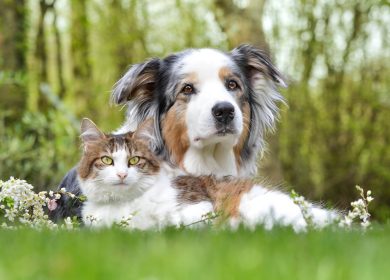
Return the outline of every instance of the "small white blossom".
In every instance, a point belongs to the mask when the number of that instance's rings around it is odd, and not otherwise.
[[[339,226],[348,228],[352,226],[353,222],[358,219],[360,220],[360,225],[365,229],[369,227],[370,223],[369,219],[371,215],[369,214],[368,210],[368,206],[370,202],[374,199],[371,195],[371,190],[367,191],[366,195],[365,197],[364,191],[360,186],[356,186],[357,191],[358,190],[360,194],[360,198],[357,200],[353,202],[351,202],[352,210],[349,211],[347,215],[345,215],[343,219],[340,220]]]
[[[134,216],[135,215],[131,214],[130,215],[126,217],[122,217],[122,219],[118,222],[117,222],[114,224],[120,228],[127,229],[129,229],[131,225],[131,220],[132,220]],[[94,219],[94,222],[97,222],[97,219]]]
[[[97,225],[99,221],[97,218],[92,215],[87,215],[84,220],[84,224],[88,226],[92,226],[92,227]]]
[[[72,219],[69,217],[68,217],[64,219],[64,224],[62,226],[63,229],[71,230],[74,229],[74,225]]]
[[[302,213],[303,217],[306,222],[306,223],[309,228],[313,228],[314,226],[312,210],[312,204],[307,201],[306,200],[303,196],[299,196],[293,189],[291,192],[291,196],[295,204],[298,205]]]

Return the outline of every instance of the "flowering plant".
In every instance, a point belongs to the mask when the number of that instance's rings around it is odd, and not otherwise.
[[[364,228],[368,228],[370,225],[370,216],[371,216],[368,211],[368,207],[370,203],[374,198],[370,195],[372,194],[371,190],[368,190],[365,195],[364,189],[359,186],[356,186],[356,189],[359,191],[360,197],[359,199],[353,202],[351,202],[352,210],[349,211],[347,215],[346,215],[340,220],[339,225],[343,227],[351,227],[351,226],[356,220],[360,220],[360,225]]]
[[[365,229],[370,226],[370,214],[368,210],[368,206],[373,199],[371,190],[368,190],[365,194],[364,189],[357,185],[356,188],[359,191],[360,197],[358,200],[351,202],[352,210],[348,210],[348,214],[340,216],[340,218],[336,220],[339,226],[345,228],[350,228],[359,221],[361,226]],[[293,189],[291,192],[291,197],[295,203],[300,207],[302,214],[309,228],[313,228],[313,218],[311,212],[312,204],[306,200],[303,196],[298,195]]]
[[[56,209],[57,205],[57,200],[61,198],[61,195],[68,195],[74,198],[74,195],[69,193],[64,189],[62,189],[58,192],[48,191],[42,191],[38,193],[33,191],[33,186],[29,184],[24,180],[16,179],[12,177],[9,180],[4,182],[0,180],[0,228],[15,229],[22,227],[25,227],[37,229],[57,229],[59,226],[49,219],[48,212]],[[60,228],[72,229],[77,222],[68,217],[64,220],[64,224]]]
[[[15,179],[11,176],[10,180],[4,182],[0,180],[0,228],[13,229],[24,227],[39,229],[54,229],[61,228],[70,230],[78,228],[79,224],[78,220],[74,217],[69,217],[65,218],[63,224],[59,225],[49,219],[48,212],[53,211],[57,208],[57,202],[61,197],[66,195],[73,199],[79,199],[81,202],[86,200],[86,196],[76,196],[72,193],[68,192],[63,188],[57,192],[49,191],[34,192],[32,185],[28,184],[25,180]],[[337,222],[340,227],[349,228],[358,221],[364,229],[370,227],[370,215],[368,211],[368,207],[373,198],[370,190],[365,193],[361,187],[357,186],[356,187],[360,195],[359,199],[351,203],[352,209],[345,215],[340,217]],[[294,202],[300,207],[303,216],[307,224],[308,228],[314,228],[312,212],[312,204],[292,190],[291,196]],[[202,219],[184,227],[188,227],[198,223],[202,223],[209,224],[222,214],[211,212],[203,216]],[[114,226],[121,228],[128,228],[135,213],[128,217],[125,217]],[[96,218],[91,216],[86,218],[86,223],[91,225],[97,222]]]

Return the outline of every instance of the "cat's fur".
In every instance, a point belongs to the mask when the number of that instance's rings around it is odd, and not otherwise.
[[[228,220],[227,224],[236,226],[241,223],[252,228],[261,223],[267,228],[272,228],[275,224],[290,225],[296,230],[303,230],[307,225],[299,207],[292,200],[289,196],[281,192],[267,189],[248,180],[236,179],[231,177],[217,178],[213,176],[192,176],[188,175],[176,176],[170,171],[170,167],[160,161],[149,151],[142,125],[136,132],[119,135],[108,135],[103,133],[90,121],[85,119],[82,125],[83,155],[77,170],[77,179],[83,193],[88,197],[82,209],[82,216],[85,223],[98,226],[110,226],[114,223],[126,220],[130,229],[159,229],[169,226],[189,225],[201,220],[207,214],[211,212],[221,213],[223,218]],[[321,227],[334,220],[335,214],[317,207],[310,208],[314,224]],[[137,165],[127,165],[128,159],[135,156],[142,158]],[[102,161],[102,156],[108,156],[113,159],[114,165],[105,165]]]

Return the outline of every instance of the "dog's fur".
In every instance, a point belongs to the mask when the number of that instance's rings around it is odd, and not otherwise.
[[[227,53],[212,49],[189,49],[162,59],[156,58],[132,66],[116,84],[112,96],[113,103],[126,104],[128,108],[127,120],[118,133],[136,129],[139,124],[149,118],[154,119],[154,130],[152,134],[152,149],[165,160],[194,175],[213,174],[219,176],[229,175],[247,177],[256,173],[256,157],[264,148],[264,133],[274,127],[278,114],[277,102],[284,100],[277,90],[277,86],[286,86],[286,82],[264,51],[260,50],[248,45],[243,45]],[[222,106],[225,113],[221,118],[221,111],[215,114],[215,106]]]

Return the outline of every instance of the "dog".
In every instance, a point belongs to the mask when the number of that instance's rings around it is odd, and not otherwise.
[[[264,135],[269,130],[273,130],[278,116],[278,103],[285,100],[278,91],[278,87],[286,87],[286,80],[264,51],[249,45],[242,45],[229,52],[224,52],[214,49],[190,49],[170,55],[163,59],[153,58],[139,64],[133,65],[115,85],[112,94],[112,103],[128,107],[125,124],[115,133],[120,134],[136,130],[138,126],[146,122],[153,122],[152,130],[148,131],[151,151],[168,163],[176,170],[183,171],[192,175],[203,175],[249,177],[257,172],[257,156],[264,151]],[[55,220],[70,216],[79,216],[82,203],[63,196],[58,203],[58,208],[50,216]],[[82,194],[78,185],[69,174],[64,177],[59,186],[76,195]]]
[[[253,176],[257,172],[256,158],[264,149],[264,134],[269,130],[273,130],[278,116],[278,102],[284,102],[284,99],[278,91],[278,87],[286,87],[286,80],[264,51],[249,45],[242,45],[229,52],[224,52],[214,49],[190,49],[170,55],[163,59],[154,58],[132,66],[116,84],[112,94],[112,102],[119,105],[126,105],[128,109],[125,123],[117,132],[122,133],[135,130],[139,124],[151,117],[155,123],[151,138],[153,151],[171,164],[193,175],[206,175],[246,177]]]

